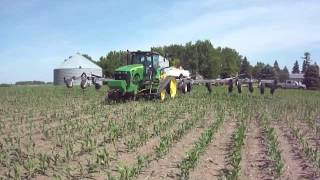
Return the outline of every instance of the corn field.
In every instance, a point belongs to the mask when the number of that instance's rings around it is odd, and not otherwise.
[[[168,99],[163,102],[156,100],[147,100],[131,101],[109,105],[104,105],[104,98],[107,90],[105,86],[99,92],[92,88],[84,91],[79,88],[68,89],[64,87],[45,86],[41,87],[18,87],[0,88],[0,179],[118,179],[122,180],[133,179],[277,179],[320,179],[320,91],[284,90],[277,90],[273,96],[268,93],[260,95],[257,88],[253,94],[246,89],[239,93],[228,94],[226,87],[216,87],[210,95],[204,87],[194,87],[190,94],[180,94],[174,99]]]

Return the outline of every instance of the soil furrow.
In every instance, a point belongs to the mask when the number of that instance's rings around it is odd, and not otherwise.
[[[246,144],[243,157],[244,157],[241,164],[242,168],[241,167],[242,171],[240,178],[241,179],[245,180],[268,179],[273,179],[271,163],[270,159],[267,156],[266,147],[264,138],[262,134],[262,130],[257,122],[253,121],[252,123],[251,121],[249,128],[248,128]]]
[[[310,127],[307,123],[299,121],[295,121],[295,127],[300,129],[302,133],[302,134],[306,139],[311,146],[316,148],[319,149],[320,149],[320,136],[316,134],[314,130],[310,128]]]
[[[182,160],[185,156],[185,155],[194,145],[194,144],[199,138],[204,130],[204,127],[197,127],[192,130],[180,141],[174,144],[167,155],[157,161],[152,161],[148,168],[139,175],[137,179],[145,180],[148,179],[177,179],[179,176],[179,169],[178,165]]]
[[[229,144],[228,140],[230,140],[233,132],[234,132],[236,127],[236,123],[231,121],[227,121],[229,122],[224,122],[224,124],[220,127],[218,132],[217,133],[214,137],[213,142],[209,145],[207,150],[206,151],[201,157],[199,160],[199,164],[196,166],[194,170],[190,172],[190,179],[199,179],[206,180],[219,179],[219,176],[223,173],[221,173],[225,168],[227,164],[226,155],[227,157],[228,145]]]
[[[278,135],[279,147],[281,151],[281,154],[285,164],[283,173],[281,179],[295,180],[308,179],[318,179],[320,178],[319,173],[319,171],[315,170],[308,160],[305,158],[303,154],[299,149],[297,141],[291,137],[289,131],[284,128],[278,125],[275,125],[274,128],[277,135]]]

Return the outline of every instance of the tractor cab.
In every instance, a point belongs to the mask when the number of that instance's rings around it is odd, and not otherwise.
[[[162,69],[169,67],[169,61],[158,53],[150,51],[138,51],[134,52],[130,52],[131,56],[130,60],[128,60],[128,64],[142,64],[144,68],[144,75],[147,76],[149,75],[154,76],[159,74]]]

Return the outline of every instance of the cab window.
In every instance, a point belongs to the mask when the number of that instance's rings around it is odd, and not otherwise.
[[[158,68],[159,64],[159,55],[153,55],[153,66],[154,68]]]

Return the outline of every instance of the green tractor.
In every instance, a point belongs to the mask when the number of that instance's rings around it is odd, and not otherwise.
[[[127,61],[127,65],[117,68],[114,73],[114,80],[107,81],[107,84],[110,89],[108,92],[106,99],[107,102],[111,101],[115,101],[129,99],[135,99],[139,97],[156,98],[164,100],[167,93],[171,98],[175,98],[178,88],[178,84],[177,77],[167,75],[165,69],[169,68],[169,63],[168,59],[162,56],[158,53],[150,51],[137,51],[128,53]],[[184,86],[190,89],[192,83],[184,81]],[[182,86],[182,83],[178,83]]]
[[[232,92],[233,82],[235,78],[239,94],[241,91],[241,82],[246,82],[238,78],[242,75],[241,74],[224,80],[218,79],[205,79],[201,78],[191,79],[189,71],[173,67],[169,67],[169,60],[165,57],[161,56],[159,53],[151,51],[136,51],[136,52],[127,52],[127,65],[117,68],[114,73],[114,79],[108,79],[93,74],[89,75],[84,72],[80,77],[72,77],[70,78],[64,77],[65,84],[68,88],[72,88],[74,81],[80,79],[80,86],[83,90],[89,85],[94,84],[96,89],[100,89],[102,85],[102,82],[107,82],[109,89],[104,100],[108,103],[115,101],[128,100],[134,100],[137,98],[141,97],[149,99],[156,99],[164,100],[168,94],[171,98],[175,98],[179,89],[183,93],[191,92],[192,84],[201,85],[205,85],[210,94],[212,91],[212,85],[216,85],[228,79],[230,92]],[[250,91],[251,93],[253,90],[251,86]],[[252,83],[250,79],[250,83],[252,87]]]
[[[108,102],[124,100],[134,100],[140,97],[151,99],[156,99],[164,100],[168,94],[171,98],[175,98],[175,97],[179,88],[184,93],[191,91],[192,82],[189,71],[178,69],[173,67],[169,67],[169,60],[165,57],[161,56],[159,53],[151,51],[138,51],[134,52],[128,52],[127,57],[127,65],[117,68],[114,73],[114,79],[107,79],[93,74],[89,75],[85,73],[78,77],[65,78],[66,87],[72,88],[74,80],[81,79],[80,85],[83,90],[89,85],[94,83],[96,89],[100,89],[103,81],[107,83],[109,90],[105,99]]]

